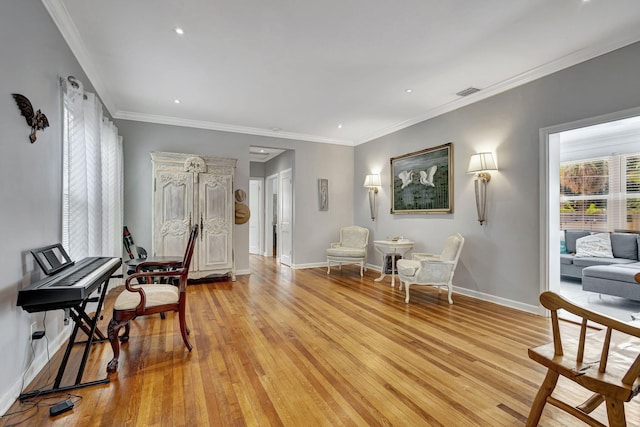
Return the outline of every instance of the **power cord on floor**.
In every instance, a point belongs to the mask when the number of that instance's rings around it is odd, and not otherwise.
[[[23,408],[0,416],[0,419],[5,419],[27,413],[35,408],[35,411],[25,418],[13,423],[5,425],[7,427],[11,427],[20,425],[31,419],[37,415],[41,407],[51,407],[68,399],[72,401],[75,407],[82,399],[82,396],[69,393],[64,395],[48,396],[47,397],[41,396],[37,396],[21,401],[20,404]]]

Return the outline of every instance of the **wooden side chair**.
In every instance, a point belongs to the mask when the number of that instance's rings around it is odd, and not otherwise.
[[[119,341],[125,342],[129,339],[130,321],[139,316],[161,313],[172,311],[178,312],[180,329],[185,346],[190,352],[193,348],[188,339],[189,330],[185,320],[187,283],[189,270],[198,232],[198,226],[192,226],[183,260],[179,261],[151,262],[145,262],[138,265],[137,272],[127,277],[125,284],[125,289],[116,299],[113,310],[113,315],[108,326],[108,336],[113,350],[114,356],[107,366],[107,373],[113,373],[117,371],[120,348]],[[158,278],[168,279],[168,283],[151,283]],[[119,331],[124,326],[125,332],[119,337]],[[145,284],[132,284],[133,279],[137,281]],[[171,283],[176,278],[178,284]],[[154,268],[160,271],[148,271]]]
[[[553,338],[553,342],[539,347],[529,349],[528,354],[531,359],[547,367],[548,371],[532,405],[526,426],[537,426],[546,403],[557,407],[592,426],[605,426],[589,414],[605,401],[609,426],[626,426],[624,403],[629,401],[640,392],[640,328],[575,305],[553,292],[543,292],[539,298],[543,306],[551,311]],[[584,387],[593,393],[585,402],[575,406],[553,397],[552,394],[560,375]],[[579,337],[561,337],[558,315],[559,308],[582,318]],[[603,326],[604,330],[595,333],[587,334],[587,325],[589,321]]]

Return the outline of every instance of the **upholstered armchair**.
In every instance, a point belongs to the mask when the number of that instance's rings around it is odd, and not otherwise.
[[[340,242],[332,243],[330,248],[326,249],[327,261],[327,274],[330,274],[331,268],[331,263],[338,264],[341,268],[343,264],[360,264],[360,276],[363,277],[363,271],[366,270],[365,265],[366,261],[369,229],[357,226],[343,227],[340,231]]]
[[[397,264],[398,275],[401,282],[399,289],[402,290],[404,285],[406,295],[405,302],[409,303],[410,296],[409,291],[410,285],[426,285],[438,287],[439,294],[442,287],[448,287],[448,303],[453,304],[452,297],[452,281],[454,274],[462,249],[464,242],[464,237],[457,232],[447,238],[443,249],[440,254],[419,253],[412,253],[412,260],[404,259],[399,260]]]

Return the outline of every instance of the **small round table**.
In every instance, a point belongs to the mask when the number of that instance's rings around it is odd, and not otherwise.
[[[386,277],[384,261],[385,254],[391,256],[392,263],[391,278],[391,287],[395,287],[395,278],[396,274],[395,257],[396,254],[403,255],[414,247],[414,242],[407,239],[400,239],[396,240],[374,240],[374,247],[382,256],[381,276],[373,280],[376,281],[381,281]]]

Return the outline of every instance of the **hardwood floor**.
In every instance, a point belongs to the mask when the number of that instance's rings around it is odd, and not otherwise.
[[[551,333],[548,319],[455,294],[453,306],[447,303],[446,294],[429,287],[412,288],[411,305],[404,304],[404,293],[390,287],[389,281],[373,282],[378,273],[369,271],[360,279],[358,266],[346,266],[327,277],[325,268],[294,270],[277,265],[272,259],[251,256],[251,276],[238,276],[238,281],[189,285],[187,318],[194,350],[189,354],[184,347],[174,314],[136,319],[132,324],[130,341],[122,346],[119,369],[109,384],[73,391],[74,410],[51,419],[47,405],[67,398],[66,393],[44,400],[36,409],[17,402],[7,413],[28,409],[23,414],[3,417],[0,426],[14,425],[26,419],[23,425],[100,426],[236,426],[323,426],[327,425],[470,426],[502,426],[523,425],[535,394],[544,376],[544,369],[527,358],[527,348],[551,341]],[[108,343],[97,344],[91,354],[84,381],[106,377],[106,364],[113,354]],[[546,407],[540,425],[552,426],[584,424],[550,406]],[[626,405],[628,426],[640,426],[640,398]],[[568,381],[559,385],[558,393],[582,399],[588,395]],[[46,368],[28,389],[45,388],[48,383]],[[108,297],[102,328],[109,320],[113,294]],[[607,420],[602,407],[596,411],[601,420]],[[565,328],[578,328],[567,322]]]

